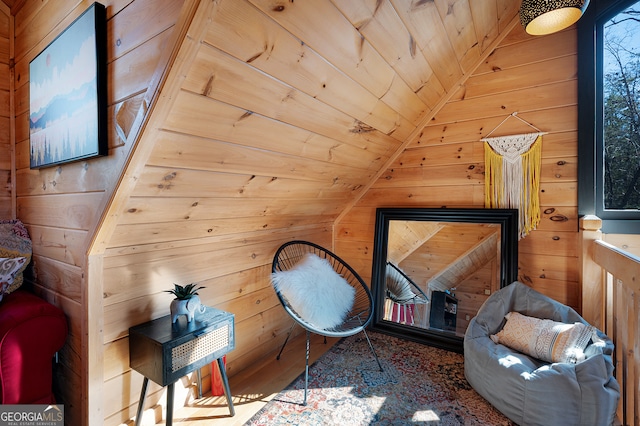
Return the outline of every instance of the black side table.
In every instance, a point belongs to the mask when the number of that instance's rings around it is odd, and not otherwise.
[[[198,387],[201,396],[200,367],[217,360],[231,416],[235,415],[232,399],[223,359],[224,355],[235,348],[234,318],[233,314],[206,306],[204,313],[197,312],[193,321],[187,323],[186,316],[180,316],[174,324],[169,315],[129,328],[130,367],[144,376],[135,425],[138,426],[143,412],[149,378],[161,386],[167,386],[166,426],[171,426],[173,415],[174,385],[177,380],[197,369],[199,382]]]

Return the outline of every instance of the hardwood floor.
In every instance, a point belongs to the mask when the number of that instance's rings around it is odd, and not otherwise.
[[[305,357],[305,332],[288,341],[280,360],[276,360],[274,355],[257,364],[252,368],[242,371],[230,378],[230,385],[236,415],[231,418],[225,396],[217,396],[205,395],[200,399],[192,400],[187,406],[178,410],[174,414],[173,424],[178,426],[223,426],[243,425],[247,421],[269,401],[304,371]],[[321,336],[311,334],[310,365],[335,344],[340,339],[334,338],[327,338],[327,345]],[[164,421],[157,424],[165,424]]]

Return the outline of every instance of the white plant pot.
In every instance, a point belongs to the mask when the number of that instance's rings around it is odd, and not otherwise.
[[[182,300],[178,299],[173,299],[170,305],[170,310],[172,323],[175,323],[180,315],[187,315],[187,322],[191,322],[194,318],[196,311],[203,312],[203,307],[199,298],[196,294],[189,299]]]

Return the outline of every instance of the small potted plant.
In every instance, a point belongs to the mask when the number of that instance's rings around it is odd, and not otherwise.
[[[183,286],[174,283],[174,289],[170,290],[165,290],[165,292],[173,294],[175,297],[170,304],[170,308],[172,323],[176,322],[179,315],[187,315],[187,322],[191,322],[194,318],[196,310],[203,314],[205,310],[205,306],[201,304],[197,291],[206,287],[202,286],[196,287],[197,283],[193,283]]]

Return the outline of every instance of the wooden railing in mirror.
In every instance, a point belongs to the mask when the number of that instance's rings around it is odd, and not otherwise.
[[[583,274],[583,317],[606,333],[613,341],[615,345],[614,363],[615,367],[615,376],[621,388],[621,396],[617,412],[617,421],[623,425],[640,426],[640,405],[639,401],[640,377],[640,257],[606,242],[599,230],[599,218],[588,218],[581,227],[583,250],[582,268]]]

